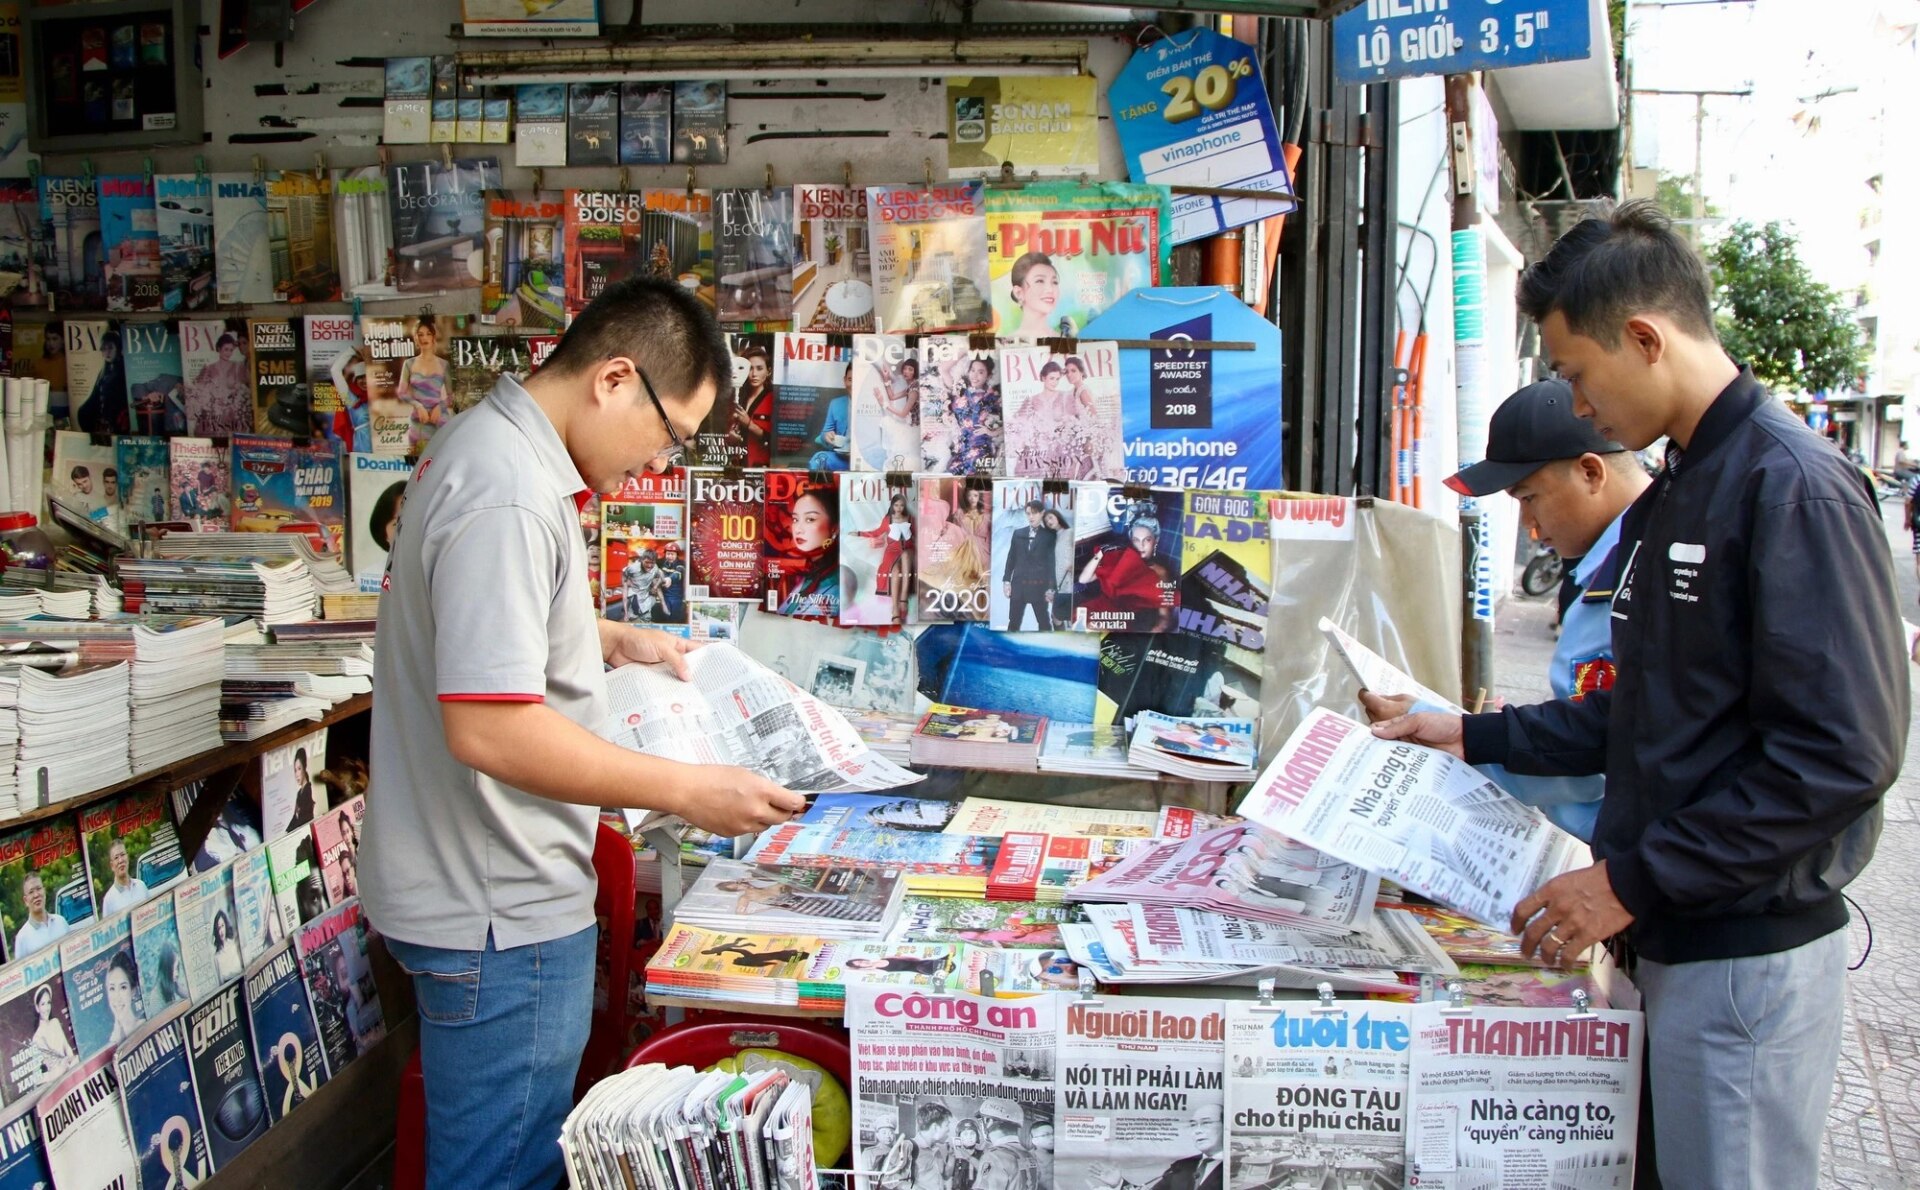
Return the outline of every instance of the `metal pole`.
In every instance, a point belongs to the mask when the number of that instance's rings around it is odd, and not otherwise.
[[[1691,224],[1688,230],[1688,238],[1697,248],[1700,241],[1700,230],[1704,216],[1703,179],[1703,148],[1705,112],[1705,94],[1696,94],[1695,160],[1692,183],[1691,210]]]
[[[1449,75],[1446,80],[1446,104],[1454,177],[1452,236],[1456,394],[1456,431],[1459,442],[1459,464],[1463,467],[1484,458],[1487,419],[1486,366],[1488,348],[1484,326],[1485,246],[1479,227],[1471,133],[1472,79],[1466,75]],[[1485,530],[1477,503],[1471,498],[1462,499],[1460,517],[1463,568],[1462,671],[1462,704],[1473,706],[1476,692],[1493,687],[1493,610],[1491,565],[1485,550]]]

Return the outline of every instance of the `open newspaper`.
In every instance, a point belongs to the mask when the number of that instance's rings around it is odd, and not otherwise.
[[[1454,701],[1424,685],[1392,664],[1343,630],[1330,619],[1322,617],[1317,626],[1352,672],[1362,689],[1384,697],[1410,696],[1433,709],[1458,714],[1466,713]]]
[[[1224,1150],[1222,1072],[1225,1061],[1223,1005],[1219,1000],[1128,997],[1067,1003],[1062,1012],[1064,1026],[1059,1043],[1061,1075],[1056,1092],[1057,1143],[1053,1185],[1080,1188],[1219,1186]]]
[[[1241,815],[1335,857],[1381,875],[1489,926],[1506,930],[1516,904],[1553,877],[1590,860],[1584,845],[1455,757],[1418,744],[1378,739],[1365,725],[1323,708],[1314,710],[1293,733],[1238,807]]]
[[[1292,928],[1193,909],[1135,904],[1131,907],[1139,956],[1155,961],[1227,963],[1248,967],[1285,966],[1374,969],[1440,976],[1456,976],[1459,968],[1413,915],[1382,906],[1365,929],[1334,940]]]
[[[1474,1007],[1462,1012],[1432,1002],[1413,1005],[1408,1123],[1408,1183],[1439,1190],[1471,1190],[1496,1184],[1506,1190],[1547,1190],[1568,1185],[1590,1190],[1626,1190],[1632,1182],[1638,1118],[1642,1013],[1610,1010],[1578,1015],[1562,1009],[1498,1009]]]
[[[635,751],[694,764],[730,764],[749,768],[788,789],[805,792],[880,790],[920,781],[922,777],[873,753],[844,716],[728,644],[712,644],[687,654],[689,680],[684,682],[659,667],[623,666],[606,675],[610,710],[603,734],[614,742]],[[627,815],[634,830],[645,826],[646,812],[628,810]]]

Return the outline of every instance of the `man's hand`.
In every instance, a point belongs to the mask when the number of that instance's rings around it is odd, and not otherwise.
[[[695,769],[700,779],[676,801],[675,811],[690,824],[721,837],[756,833],[789,820],[806,809],[805,796],[785,789],[750,770],[733,766],[702,765]]]
[[[1405,740],[1441,750],[1457,758],[1464,759],[1462,723],[1462,716],[1438,712],[1421,712],[1413,714],[1405,714],[1374,724],[1372,730],[1376,737],[1391,740]]]
[[[1618,900],[1611,887],[1604,861],[1554,878],[1517,905],[1509,928],[1521,936],[1522,955],[1542,958],[1557,966],[1562,965],[1563,957],[1577,958],[1598,942],[1602,942],[1627,928],[1635,918]]]
[[[659,665],[668,667],[683,681],[689,677],[685,655],[701,645],[669,633],[601,620],[599,628],[604,660],[611,666],[630,664]]]
[[[1012,591],[1012,584],[1006,581],[1003,585],[1003,595],[1011,599]]]
[[[1370,722],[1377,723],[1401,717],[1409,713],[1417,700],[1411,695],[1385,696],[1364,689],[1359,692],[1359,700]]]

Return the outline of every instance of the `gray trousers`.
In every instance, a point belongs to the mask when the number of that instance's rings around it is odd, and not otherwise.
[[[1812,1190],[1817,1185],[1822,1142],[1841,1042],[1849,945],[1844,928],[1796,949],[1769,955],[1678,964],[1639,961],[1635,976],[1645,999],[1658,1165],[1661,1183],[1676,1190]]]

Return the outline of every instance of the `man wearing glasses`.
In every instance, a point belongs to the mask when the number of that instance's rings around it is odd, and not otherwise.
[[[805,800],[740,767],[689,765],[626,751],[596,735],[607,713],[603,665],[660,664],[685,677],[687,642],[659,632],[596,619],[577,510],[593,492],[613,489],[629,474],[670,468],[685,450],[682,429],[700,424],[731,368],[724,340],[707,308],[673,282],[634,278],[614,285],[579,315],[542,369],[523,384],[501,376],[490,397],[436,434],[410,480],[403,521],[392,543],[378,629],[369,807],[361,854],[361,894],[368,917],[415,983],[428,1107],[428,1185],[550,1188],[562,1178],[558,1137],[588,1032],[595,956],[593,843],[599,807],[643,808],[675,813],[714,834],[752,833],[801,811]]]

